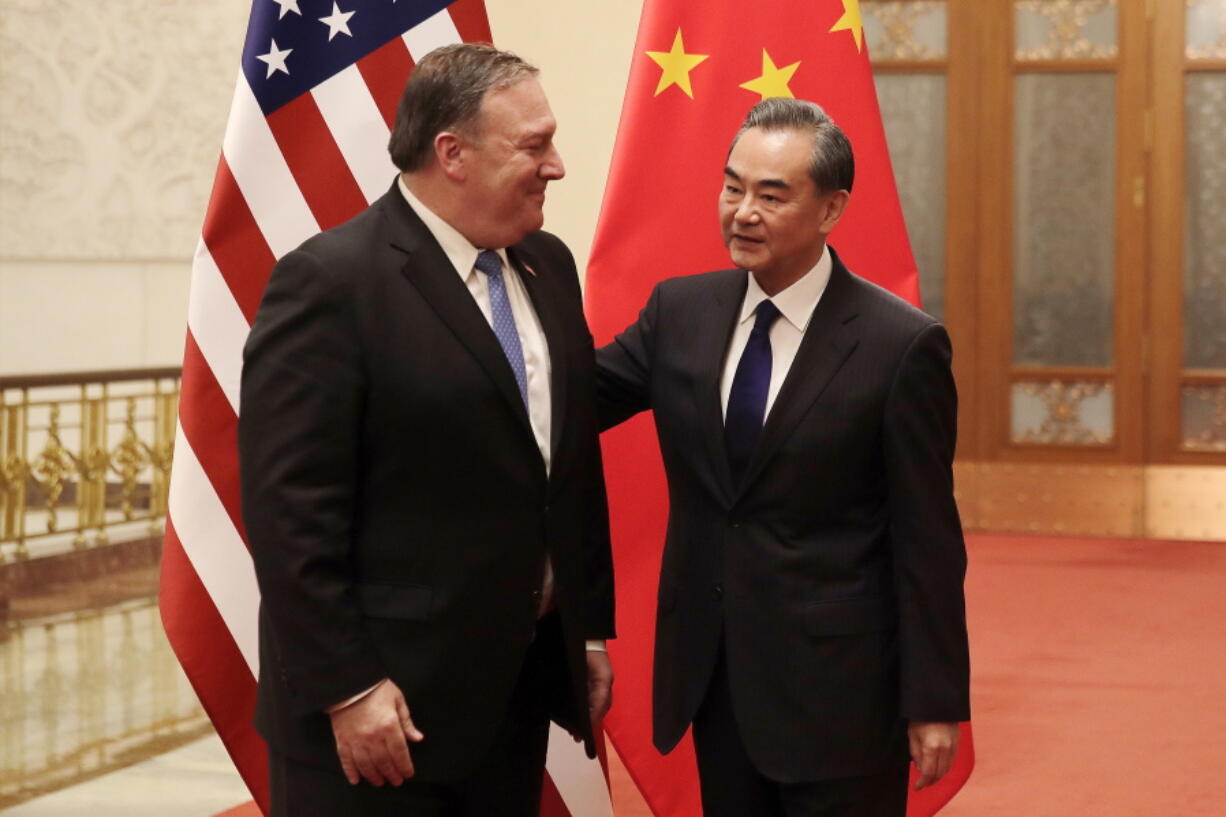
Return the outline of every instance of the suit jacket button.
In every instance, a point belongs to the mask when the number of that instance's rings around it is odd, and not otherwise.
[[[542,591],[538,589],[531,592],[531,598],[534,600],[539,600],[542,596]]]
[[[722,598],[724,590],[721,584],[716,584],[713,588],[713,592],[716,598]]]

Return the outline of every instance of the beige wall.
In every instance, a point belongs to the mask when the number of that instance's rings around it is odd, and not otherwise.
[[[585,266],[599,210],[628,75],[641,6],[640,0],[605,0],[595,3],[560,0],[485,0],[497,45],[514,51],[542,68],[542,81],[559,122],[558,142],[567,170],[567,177],[550,189],[546,211],[546,228],[560,235],[574,251],[581,270]]]
[[[196,243],[233,88],[249,3],[244,0],[164,0],[155,4],[142,0],[59,0],[0,0],[0,374],[177,364],[183,349],[189,259]]]
[[[106,4],[87,0],[0,0],[0,374],[176,364],[182,354],[190,258],[198,238],[237,69],[250,0],[107,0]],[[620,109],[641,4],[636,0],[613,0],[596,4],[552,0],[486,0],[496,42],[538,64],[560,125],[558,138],[569,175],[550,192],[546,225],[569,242],[582,268],[591,242]]]

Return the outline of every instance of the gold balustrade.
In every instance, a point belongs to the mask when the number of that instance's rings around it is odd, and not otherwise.
[[[160,368],[0,377],[0,562],[29,559],[32,547],[82,549],[110,542],[113,529],[123,525],[128,532],[143,526],[146,535],[159,535],[164,522],[175,432],[180,369]]]

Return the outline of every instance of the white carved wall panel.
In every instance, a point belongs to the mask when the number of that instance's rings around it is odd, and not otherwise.
[[[0,0],[0,257],[11,259],[189,259],[197,241],[238,66],[250,0]]]

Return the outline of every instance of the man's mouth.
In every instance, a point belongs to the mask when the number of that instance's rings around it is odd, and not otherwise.
[[[739,234],[733,234],[732,239],[736,241],[753,244],[759,244],[763,243],[762,239],[752,237]]]

